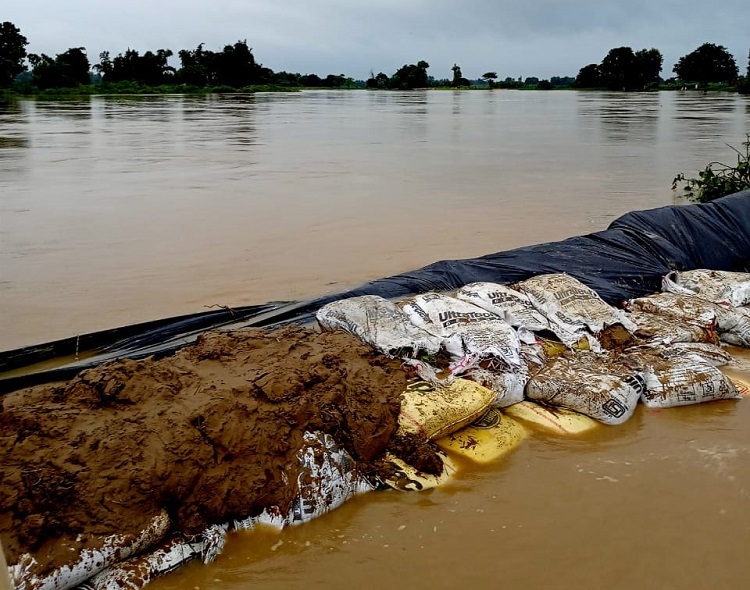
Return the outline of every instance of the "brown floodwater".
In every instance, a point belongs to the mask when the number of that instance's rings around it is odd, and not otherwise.
[[[734,159],[725,142],[738,146],[750,129],[750,99],[730,94],[669,93],[497,92],[327,92],[211,97],[96,97],[80,102],[25,101],[0,108],[0,350],[221,305],[241,305],[315,296],[447,258],[463,258],[604,229],[616,216],[628,211],[683,202],[669,188],[677,171],[692,175],[712,159]],[[232,534],[224,552],[212,566],[195,563],[153,584],[156,590],[283,588],[489,587],[740,588],[750,577],[745,551],[750,535],[750,404],[747,399],[658,411],[640,407],[631,421],[577,438],[530,437],[506,458],[483,468],[464,463],[458,476],[444,487],[421,493],[372,492],[311,523],[280,532],[258,531]]]

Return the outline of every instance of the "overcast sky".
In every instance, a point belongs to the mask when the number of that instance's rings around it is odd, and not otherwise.
[[[733,54],[742,74],[746,71],[750,37],[750,0],[725,0],[719,3],[702,0],[469,0],[449,2],[445,0],[129,0],[4,0],[0,21],[12,21],[29,40],[27,51],[55,55],[73,47],[86,47],[91,63],[97,63],[99,53],[108,49],[113,56],[130,48],[140,50],[195,48],[201,42],[212,51],[245,38],[259,63],[276,71],[325,74],[339,73],[365,80],[371,71],[391,74],[402,65],[424,59],[430,64],[429,74],[437,78],[450,77],[452,64],[459,63],[465,77],[475,78],[492,69],[501,77],[575,75],[584,64],[599,63],[611,47],[658,48],[665,58],[661,77],[670,78],[675,61],[707,41],[724,46]]]

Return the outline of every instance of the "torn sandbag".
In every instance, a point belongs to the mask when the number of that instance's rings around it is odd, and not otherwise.
[[[662,284],[662,291],[683,294],[694,295],[712,302],[720,304],[725,304],[735,307],[744,306],[750,304],[750,273],[702,269],[697,269],[689,271],[668,273],[664,278]]]
[[[79,585],[107,567],[156,544],[165,537],[170,527],[170,520],[165,510],[152,518],[147,526],[137,535],[112,535],[102,539],[100,547],[93,549],[84,549],[75,555],[71,555],[69,561],[55,568],[51,571],[39,572],[37,560],[28,553],[21,555],[17,562],[9,567],[13,587],[22,590],[66,590]]]
[[[460,289],[457,293],[456,297],[503,317],[507,323],[516,328],[522,328],[537,333],[554,335],[563,342],[571,346],[580,339],[580,335],[565,330],[564,326],[558,324],[544,315],[534,307],[526,294],[513,289],[507,286],[493,283],[473,283]]]
[[[585,334],[587,329],[596,335],[602,332],[606,327],[621,324],[630,334],[637,328],[627,317],[625,313],[605,303],[595,291],[571,276],[563,273],[539,275],[522,282],[517,285],[520,290],[527,295],[536,309],[569,332],[581,335]]]
[[[592,352],[570,352],[556,358],[529,380],[526,389],[526,395],[529,399],[555,406],[561,406],[589,416],[609,425],[622,424],[634,413],[638,401],[645,389],[643,377],[639,372],[628,369]]]
[[[639,368],[645,380],[646,387],[640,398],[646,406],[653,408],[665,408],[740,397],[733,383],[717,368],[696,354],[690,354],[666,358],[656,350],[648,352],[643,351],[627,354],[628,362]]]

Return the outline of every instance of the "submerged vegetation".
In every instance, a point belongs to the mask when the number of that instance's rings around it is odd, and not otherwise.
[[[682,172],[673,179],[672,190],[683,184],[685,194],[689,199],[699,202],[708,202],[720,197],[738,192],[743,190],[750,189],[750,135],[746,135],[746,141],[742,143],[744,151],[727,144],[729,148],[735,152],[737,157],[737,162],[736,166],[731,165],[716,161],[709,163],[704,170],[698,172],[698,178],[687,178]]]

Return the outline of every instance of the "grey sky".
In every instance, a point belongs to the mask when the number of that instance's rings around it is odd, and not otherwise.
[[[750,42],[750,2],[746,0],[724,0],[721,4],[696,0],[467,0],[463,2],[440,0],[283,0],[131,0],[116,2],[99,0],[6,0],[0,19],[12,21],[29,40],[28,52],[58,54],[71,47],[85,46],[93,64],[101,51],[109,50],[113,56],[130,48],[141,50],[193,48],[203,41],[207,49],[217,50],[226,45],[246,38],[259,62],[275,70],[322,74],[341,73],[364,80],[371,71],[391,74],[402,65],[424,59],[430,63],[429,75],[450,78],[453,62],[460,64],[465,77],[474,78],[491,69],[502,77],[575,75],[583,65],[600,62],[610,48],[625,45],[636,49],[656,47],[664,56],[663,78],[670,77],[676,60],[706,41],[726,46],[744,74]]]

